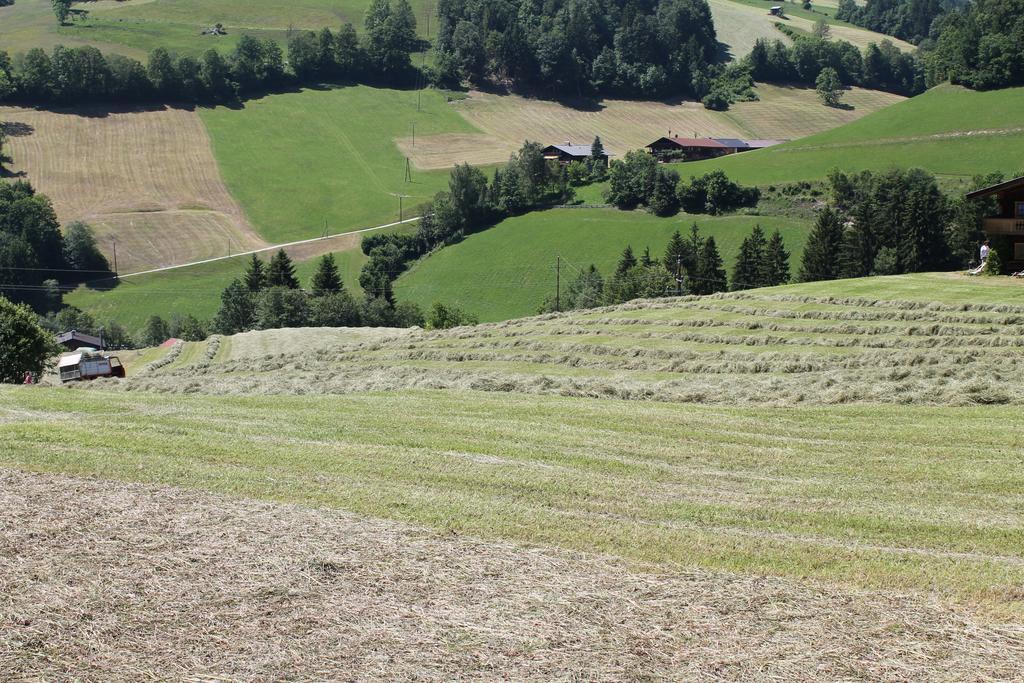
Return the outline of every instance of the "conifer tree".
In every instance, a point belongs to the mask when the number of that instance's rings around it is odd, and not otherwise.
[[[604,296],[604,281],[595,265],[591,264],[588,269],[582,271],[576,279],[569,285],[566,299],[568,309],[580,309],[591,308],[599,306]]]
[[[247,289],[251,292],[259,292],[267,286],[267,274],[265,265],[261,259],[255,254],[253,254],[247,266],[243,281]]]
[[[312,292],[314,296],[320,296],[340,292],[343,288],[343,284],[333,254],[330,253],[323,256],[320,260],[316,271],[312,279],[311,286]]]
[[[239,279],[235,279],[221,294],[221,306],[214,320],[213,327],[218,334],[230,335],[254,329],[255,321],[255,304],[253,294]]]
[[[692,274],[696,270],[701,252],[704,245],[704,241],[700,234],[699,227],[695,221],[691,227],[688,242],[690,247],[691,261],[687,268]]]
[[[765,257],[766,282],[764,286],[775,286],[785,284],[790,281],[790,267],[789,262],[790,254],[786,249],[781,233],[777,228],[768,240]]]
[[[600,136],[596,136],[591,147],[591,158],[596,161],[603,162],[604,150]]]
[[[645,247],[645,249],[641,258],[640,263],[644,268],[654,265],[654,261],[651,257],[649,247]]]
[[[872,273],[876,255],[874,240],[870,226],[866,221],[855,219],[852,225],[844,230],[838,253],[838,278],[852,278],[868,276]]]
[[[295,268],[290,258],[282,248],[274,256],[271,260],[267,272],[267,287],[283,287],[291,289],[298,289],[300,285],[295,273]]]
[[[693,263],[695,259],[689,243],[683,239],[679,231],[677,229],[671,237],[666,249],[665,255],[663,261],[665,268],[671,273],[676,273],[677,266],[686,271],[691,273]]]
[[[750,236],[744,239],[740,248],[732,277],[731,288],[734,291],[766,286],[768,281],[767,254],[767,241],[759,224],[755,225]]]
[[[819,215],[815,224],[809,235],[803,253],[799,278],[800,282],[809,282],[835,279],[838,275],[838,255],[843,236],[843,227],[839,217],[830,207],[826,207]]]
[[[633,252],[631,245],[627,245],[618,263],[616,270],[616,275],[619,276],[623,275],[637,265],[637,261]]]
[[[722,260],[713,236],[709,236],[703,243],[699,257],[695,275],[690,288],[694,294],[710,294],[727,290],[727,277]]]

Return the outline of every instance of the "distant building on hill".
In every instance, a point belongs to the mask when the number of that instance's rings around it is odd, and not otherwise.
[[[748,140],[732,138],[702,138],[662,137],[646,146],[648,151],[662,161],[690,161],[708,159],[772,146],[786,142],[783,140],[766,139]]]
[[[80,333],[76,330],[71,331],[56,335],[57,343],[68,350],[72,351],[84,348],[90,348],[100,350],[104,350],[104,341],[102,337],[93,336]]]
[[[562,163],[567,164],[574,161],[585,161],[591,157],[591,145],[576,145],[566,142],[565,144],[557,145],[550,145],[542,150],[545,159]],[[602,157],[603,161],[607,165],[611,156],[606,149]]]
[[[994,199],[997,208],[993,215],[983,219],[982,229],[991,243],[992,248],[997,250],[1003,262],[1004,267],[1016,271],[1024,269],[1024,177],[1019,177],[1008,181],[967,193],[966,197],[971,200]]]

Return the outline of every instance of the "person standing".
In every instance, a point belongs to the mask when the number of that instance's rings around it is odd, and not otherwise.
[[[990,251],[990,245],[989,240],[985,240],[982,244],[980,248],[980,257],[982,265],[987,261]]]

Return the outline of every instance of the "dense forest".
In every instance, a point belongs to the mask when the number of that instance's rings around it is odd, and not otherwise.
[[[1024,84],[1024,0],[976,0],[962,10],[950,12],[939,19],[933,28],[934,46],[925,55],[928,86],[948,80],[976,89],[993,89]]]
[[[442,0],[438,3],[439,31],[436,46],[442,71],[460,80],[511,82],[519,86],[539,89],[551,94],[610,94],[632,96],[657,96],[693,92],[695,77],[715,62],[718,47],[714,26],[707,0],[547,0]]]

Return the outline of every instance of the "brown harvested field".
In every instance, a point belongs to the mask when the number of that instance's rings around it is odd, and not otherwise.
[[[755,132],[757,137],[770,138],[796,139],[834,128],[854,121],[866,115],[905,100],[902,96],[880,91],[852,88],[844,92],[842,101],[852,109],[842,109],[827,107],[821,104],[813,90],[765,84],[760,84],[757,89],[761,102],[742,102],[734,104],[727,113],[741,128]]]
[[[847,91],[843,99],[852,109],[828,108],[821,104],[814,90],[760,84],[757,88],[760,101],[736,104],[727,113],[706,110],[699,102],[656,102],[609,100],[576,108],[557,102],[512,95],[498,95],[474,91],[469,98],[452,104],[465,118],[482,131],[483,135],[417,137],[414,149],[409,138],[396,141],[420,169],[444,168],[466,161],[479,164],[502,162],[527,139],[550,144],[570,141],[576,144],[589,144],[595,135],[600,135],[607,149],[618,155],[639,148],[668,133],[685,136],[795,139],[833,128],[903,100],[900,96],[857,88]]]
[[[258,248],[265,245],[249,223],[240,205],[228,193],[210,147],[210,140],[197,112],[181,109],[113,112],[91,109],[68,111],[45,111],[2,106],[0,120],[6,121],[14,172],[23,172],[38,190],[50,196],[62,222],[84,220],[95,227],[104,251],[112,255],[111,235],[116,235],[119,270],[128,272],[164,266],[227,254],[228,247],[235,252]]]
[[[333,680],[456,679],[805,681],[1018,680],[1024,675],[1024,642],[1020,628],[990,624],[931,600],[890,593],[842,590],[828,585],[709,572],[649,573],[606,557],[478,540],[339,512],[236,499],[182,489],[0,470],[0,675],[6,680]]]
[[[768,13],[769,2],[765,2],[763,7],[755,7],[727,0],[708,0],[716,28],[718,40],[725,45],[730,56],[738,60],[747,55],[758,38],[777,39],[787,43],[792,43],[774,24],[781,23],[809,33],[813,28],[813,21],[798,16],[788,16],[783,20]],[[833,39],[844,40],[862,48],[873,42],[877,43],[888,40],[904,51],[912,51],[916,48],[907,42],[882,34],[860,28],[832,25],[830,29]],[[834,7],[838,4],[833,0],[824,2]]]

